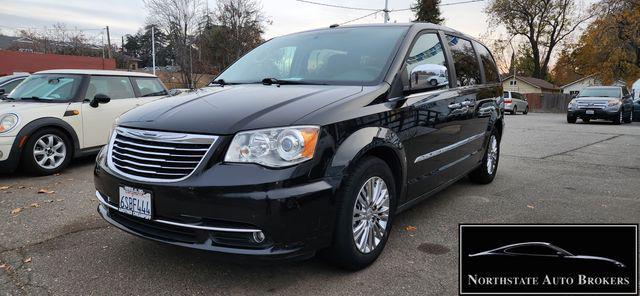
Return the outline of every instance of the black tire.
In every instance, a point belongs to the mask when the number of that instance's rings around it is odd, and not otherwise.
[[[585,123],[589,123],[590,122],[590,118],[582,118],[582,121]]]
[[[623,112],[624,111],[620,110],[617,115],[614,116],[612,120],[613,124],[618,125],[620,125],[623,121]]]
[[[338,207],[334,234],[332,246],[325,251],[324,255],[335,264],[342,268],[350,270],[358,270],[367,267],[377,259],[384,248],[390,232],[393,221],[396,202],[395,180],[391,170],[385,162],[378,158],[374,157],[366,157],[357,163],[343,182],[343,184],[338,194]],[[354,207],[360,190],[367,181],[374,177],[379,177],[386,183],[389,195],[389,213],[387,222],[382,239],[369,253],[364,253],[359,250],[354,240],[353,227]]]
[[[625,124],[626,123],[632,123],[633,117],[632,119],[633,115],[632,116],[633,112],[633,111],[629,111],[631,112],[627,112],[627,116],[625,116],[623,120]]]
[[[436,86],[438,85],[438,81],[435,79],[431,79],[433,80],[429,80],[431,81],[429,82],[431,86]]]
[[[471,172],[468,176],[471,181],[480,184],[487,184],[492,182],[496,176],[498,167],[500,151],[500,136],[496,130],[494,129],[491,134],[480,166]],[[495,137],[497,151],[494,152],[496,153],[492,168],[490,171],[488,165],[491,149],[492,141]]]
[[[525,109],[526,110],[522,113],[525,115],[527,115],[529,111],[529,106],[526,106]]]
[[[515,115],[517,112],[517,106],[514,106],[511,112],[510,113],[511,115]]]
[[[32,134],[31,134],[24,147],[22,152],[21,167],[27,173],[38,175],[49,175],[58,173],[68,166],[73,156],[73,144],[67,135],[59,130],[54,128],[45,128],[39,130]],[[34,153],[34,149],[38,140],[47,135],[53,136],[62,141],[65,149],[65,156],[59,165],[49,168],[44,167],[39,164]]]
[[[569,115],[567,115],[567,122],[572,124],[576,123],[577,119],[577,117]]]

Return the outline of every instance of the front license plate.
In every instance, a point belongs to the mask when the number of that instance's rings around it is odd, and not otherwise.
[[[591,115],[595,114],[595,111],[593,110],[586,110],[586,114]]]
[[[119,205],[118,210],[123,213],[124,213],[141,218],[151,220],[152,215],[151,208],[151,201],[152,195],[150,191],[145,190],[131,187],[127,186],[120,186],[119,189]]]

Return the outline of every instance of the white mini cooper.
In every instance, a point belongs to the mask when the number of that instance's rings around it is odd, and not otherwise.
[[[26,79],[10,93],[0,101],[0,173],[12,172],[19,166],[28,172],[41,175],[57,173],[67,166],[72,158],[97,152],[106,143],[114,120],[123,113],[131,109],[167,95],[168,91],[158,78],[150,74],[119,71],[91,70],[48,70],[35,73]]]

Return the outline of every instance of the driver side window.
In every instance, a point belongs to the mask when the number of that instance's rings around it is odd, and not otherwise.
[[[433,33],[426,33],[419,36],[416,40],[412,48],[406,61],[406,69],[404,74],[404,86],[405,90],[428,90],[438,88],[447,88],[449,84],[448,76],[449,74],[442,45],[437,34]]]

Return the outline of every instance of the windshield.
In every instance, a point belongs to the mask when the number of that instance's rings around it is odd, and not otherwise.
[[[227,84],[242,83],[259,83],[266,78],[274,78],[279,81],[286,81],[300,83],[321,84],[358,85],[378,83],[385,73],[397,45],[406,31],[407,27],[361,27],[359,28],[337,28],[329,30],[310,32],[297,34],[275,38],[256,48],[240,59],[217,77]]]
[[[621,96],[621,92],[620,88],[610,87],[612,88],[586,88],[581,91],[577,97],[607,97],[618,98]]]
[[[53,74],[35,74],[30,76],[26,79],[7,96],[11,99],[20,100],[34,100],[55,102],[58,101],[67,101],[72,99],[81,81],[81,76],[77,75]]]

